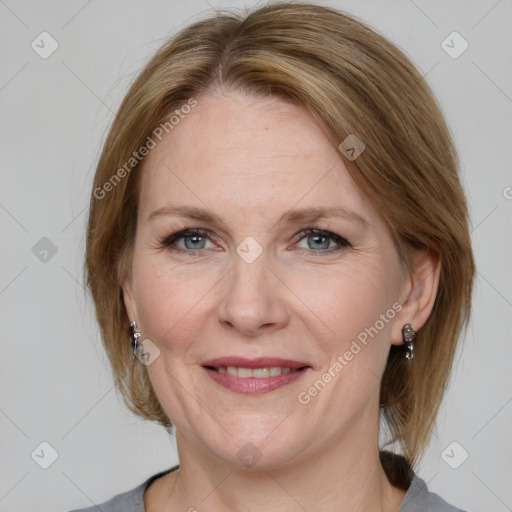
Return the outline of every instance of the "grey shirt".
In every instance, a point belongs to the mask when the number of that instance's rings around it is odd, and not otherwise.
[[[449,504],[436,494],[429,491],[424,481],[414,474],[411,484],[401,505],[397,512],[464,512],[464,511]],[[145,490],[154,480],[171,472],[177,469],[179,464],[169,469],[154,475],[138,486],[128,491],[118,494],[107,501],[101,504],[86,508],[76,509],[68,512],[112,512],[145,512],[143,500],[143,494]]]

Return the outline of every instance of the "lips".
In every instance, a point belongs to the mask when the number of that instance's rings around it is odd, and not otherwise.
[[[269,392],[300,379],[311,367],[306,362],[280,358],[264,358],[248,359],[240,357],[224,357],[205,361],[202,366],[208,375],[218,384],[234,392],[245,394],[259,394]]]

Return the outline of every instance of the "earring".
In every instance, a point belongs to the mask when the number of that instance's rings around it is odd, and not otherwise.
[[[415,340],[418,332],[414,330],[411,324],[405,324],[402,329],[402,335],[405,346],[406,345],[405,349],[406,351],[405,356],[409,361],[414,357],[413,352],[413,344]]]
[[[135,356],[139,357],[143,352],[144,351],[142,343],[138,342],[138,338],[142,337],[141,336],[141,332],[136,331],[137,327],[135,321],[134,321],[130,323],[129,331],[134,354]]]

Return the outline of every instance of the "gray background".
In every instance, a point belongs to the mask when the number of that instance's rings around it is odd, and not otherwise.
[[[0,220],[2,236],[0,294],[2,351],[0,381],[0,511],[61,511],[98,503],[140,483],[149,476],[178,462],[174,443],[162,428],[132,417],[116,395],[82,279],[85,219],[91,182],[102,140],[130,81],[165,39],[210,7],[205,1],[83,1],[38,2],[0,0],[0,131],[1,157]],[[512,451],[511,320],[512,316],[511,247],[512,174],[511,169],[512,98],[511,1],[324,1],[361,18],[403,48],[427,79],[442,104],[462,158],[463,178],[471,205],[472,233],[478,268],[472,321],[456,363],[449,392],[439,416],[439,424],[419,472],[433,490],[466,510],[512,511]],[[455,30],[469,43],[469,48],[455,60],[444,51],[440,43]],[[60,46],[45,60],[30,47],[43,30],[49,32]],[[46,440],[59,455],[47,470],[39,466],[50,461],[51,450],[39,445]],[[247,6],[248,2],[211,2],[215,6]],[[44,253],[45,237],[51,240],[58,252]]]

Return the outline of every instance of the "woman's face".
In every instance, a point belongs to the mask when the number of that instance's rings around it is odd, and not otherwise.
[[[290,461],[306,460],[315,452],[341,446],[357,447],[361,443],[376,442],[380,380],[392,341],[398,343],[403,313],[398,312],[410,289],[386,224],[352,180],[337,149],[331,145],[308,111],[287,103],[229,92],[222,95],[196,97],[198,104],[150,153],[144,163],[131,280],[124,285],[125,303],[144,340],[150,340],[147,350],[160,353],[147,367],[156,394],[182,439],[207,455],[238,465],[278,466]],[[307,211],[329,209],[325,217],[317,218]],[[199,234],[171,236],[186,229],[199,230]]]

